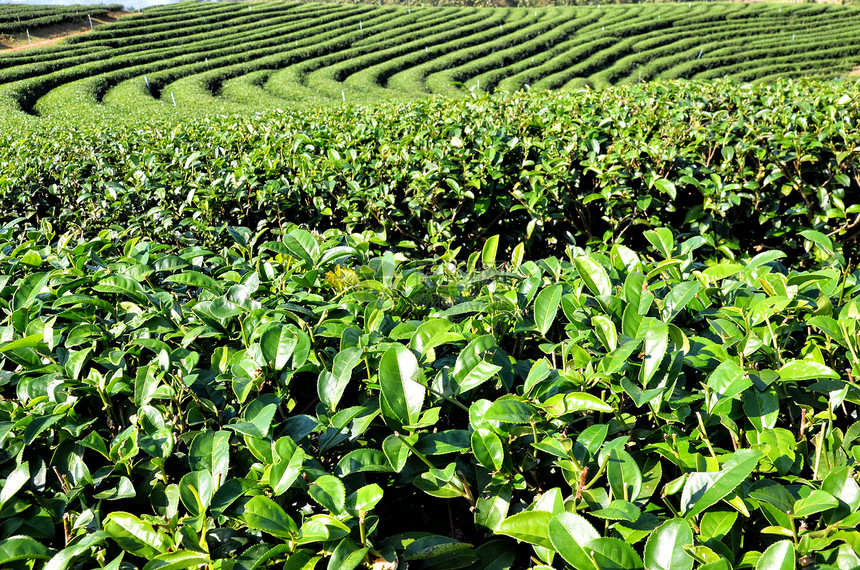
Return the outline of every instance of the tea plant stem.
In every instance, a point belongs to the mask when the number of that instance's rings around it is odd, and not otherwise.
[[[365,548],[367,546],[366,529],[365,522],[366,512],[363,510],[359,510],[359,524],[360,540],[361,548]],[[365,555],[364,560],[366,564],[370,562],[370,554],[368,551]]]
[[[773,330],[769,318],[765,317],[765,322],[770,333],[772,338],[772,341],[776,355],[778,363],[781,366],[785,364],[782,358],[776,335]]]
[[[464,411],[469,412],[469,408],[460,402],[444,394],[433,389],[429,384],[424,386],[427,390],[433,394],[458,407]]]
[[[469,486],[468,482],[463,474],[459,470],[455,473],[463,486],[464,492],[464,496],[470,503],[473,509],[476,507],[476,502]]]
[[[711,455],[715,459],[717,459],[716,455],[714,451],[707,435],[706,429],[700,412],[696,412],[700,432],[701,436],[707,447]]]
[[[426,457],[426,456],[418,451],[407,441],[405,437],[398,432],[394,432],[394,434],[413,454],[421,460],[432,469],[436,469],[436,466],[431,463]]]
[[[821,430],[820,430],[818,438],[819,441],[816,447],[815,460],[813,471],[813,480],[819,480],[819,470],[821,454],[821,451],[824,444],[824,436],[825,424],[822,424]]]

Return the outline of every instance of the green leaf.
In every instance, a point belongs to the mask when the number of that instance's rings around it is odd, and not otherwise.
[[[522,400],[506,398],[497,400],[485,411],[483,418],[486,421],[494,421],[519,424],[528,423],[535,412],[534,408]]]
[[[611,282],[608,275],[603,267],[591,257],[582,255],[574,258],[574,262],[577,272],[584,282],[589,291],[595,296],[610,296],[612,292]]]
[[[456,384],[456,392],[460,394],[477,387],[487,381],[500,371],[501,367],[483,359],[488,351],[494,350],[497,346],[495,338],[491,335],[483,335],[470,342],[459,354],[453,370],[453,379]]]
[[[374,483],[363,486],[346,497],[345,508],[350,511],[357,513],[359,511],[371,511],[379,502],[383,497],[383,489],[378,485]]]
[[[644,358],[641,369],[640,380],[643,386],[647,386],[648,382],[652,379],[664,357],[667,351],[668,345],[668,325],[661,321],[654,319],[645,331],[643,348]]]
[[[245,505],[242,517],[249,528],[265,532],[279,538],[288,539],[294,539],[299,530],[295,523],[278,504],[266,497],[259,495],[251,498]]]
[[[757,465],[762,453],[756,450],[748,449],[742,449],[735,452],[725,463],[719,472],[698,472],[690,474],[683,489],[681,501],[681,507],[685,520],[694,517],[732,492],[750,475]]]
[[[553,548],[548,532],[548,527],[553,518],[553,514],[545,511],[525,511],[513,515],[503,520],[495,532],[501,534],[513,537],[517,540],[548,548]]]
[[[171,282],[190,287],[197,287],[208,291],[219,296],[223,294],[223,289],[219,283],[214,279],[198,271],[187,271],[176,275],[172,275],[164,279],[165,282]]]
[[[91,548],[105,541],[109,536],[107,532],[103,531],[98,531],[81,536],[83,537],[65,548],[52,557],[45,566],[43,570],[67,570],[78,556],[86,552]]]
[[[11,307],[16,311],[30,307],[35,299],[41,292],[47,283],[51,275],[50,273],[33,273],[21,280],[12,298]]]
[[[191,471],[208,471],[212,476],[213,484],[215,491],[226,481],[229,467],[230,452],[229,441],[231,433],[225,430],[219,431],[201,431],[194,439],[190,448],[188,460]]]
[[[552,325],[557,314],[563,291],[562,286],[558,284],[554,284],[547,287],[537,294],[534,304],[534,312],[535,326],[544,337]]]
[[[127,276],[118,274],[114,274],[104,277],[94,288],[96,291],[121,294],[127,297],[138,304],[147,304],[147,299],[143,288],[139,282]]]
[[[654,186],[661,192],[669,196],[673,200],[675,200],[677,196],[676,186],[671,181],[664,179],[656,179],[654,182]]]
[[[613,322],[607,317],[600,315],[596,315],[592,317],[592,324],[596,334],[608,353],[613,351],[616,349],[618,342],[618,336],[616,328]]]
[[[14,536],[0,541],[0,564],[6,564],[20,560],[49,559],[53,557],[53,552],[43,544],[28,536]]]
[[[274,496],[279,496],[289,490],[298,477],[305,458],[305,454],[302,448],[297,445],[290,437],[285,436],[278,439],[275,445],[275,450],[277,457],[269,472],[269,483],[273,490]]]
[[[712,389],[708,399],[708,405],[707,409],[710,414],[713,411],[720,400],[732,398],[746,389],[752,386],[752,380],[745,373],[743,369],[732,360],[725,360],[718,365],[708,378],[707,385]]]
[[[756,570],[795,570],[795,549],[793,543],[789,540],[782,540],[771,545],[764,551],[756,564]]]
[[[618,539],[601,537],[590,541],[587,546],[598,568],[602,570],[638,570],[643,568],[643,562],[631,546]]]
[[[18,349],[35,347],[43,344],[43,336],[42,332],[37,334],[31,335],[4,343],[0,344],[0,354]]]
[[[779,412],[779,400],[774,389],[771,388],[765,391],[761,391],[755,388],[749,388],[743,400],[743,409],[748,419],[758,433],[766,429],[772,429],[776,424]]]
[[[595,570],[586,550],[588,543],[592,540],[599,538],[599,534],[589,522],[581,516],[576,514],[564,512],[555,515],[548,525],[548,533],[553,548],[570,564],[577,570]]]
[[[416,357],[408,348],[398,343],[394,343],[382,356],[379,366],[379,375],[381,391],[387,405],[387,411],[384,407],[382,412],[389,411],[393,415],[392,419],[404,425],[414,424],[419,420],[425,394],[425,387],[416,381],[420,374],[420,370]]]
[[[550,417],[558,417],[568,414],[586,411],[611,413],[614,408],[597,397],[584,392],[570,392],[572,393],[557,394],[547,399],[541,406]]]
[[[471,445],[476,459],[486,468],[490,471],[497,471],[501,470],[505,456],[504,449],[501,440],[496,434],[489,430],[484,428],[479,428],[472,433],[471,438]]]
[[[344,512],[346,498],[345,487],[341,480],[336,477],[329,475],[322,475],[309,484],[309,494],[316,502],[328,510],[333,514],[337,515]]]
[[[295,257],[304,261],[309,265],[313,266],[319,253],[319,247],[313,235],[308,231],[301,229],[296,229],[283,236],[283,243]]]
[[[298,343],[298,340],[294,333],[285,326],[279,325],[268,328],[262,335],[260,341],[260,345],[263,355],[266,360],[274,369],[279,371],[284,368],[292,355]]]
[[[477,547],[476,552],[480,558],[476,566],[482,570],[510,570],[516,558],[516,551],[513,546],[502,540],[492,540]]]
[[[149,523],[142,521],[133,514],[125,512],[111,512],[104,520],[103,528],[122,549],[136,556],[144,558],[152,558],[167,551],[172,543],[167,536],[155,530]]]
[[[208,509],[215,490],[213,484],[211,474],[207,471],[194,471],[184,475],[179,482],[179,487],[180,499],[188,511],[192,516],[198,516],[206,513]]]
[[[0,508],[4,505],[29,481],[30,477],[29,462],[25,461],[19,465],[8,475],[0,493]]]
[[[645,231],[644,235],[653,246],[661,253],[665,260],[668,260],[672,255],[674,247],[674,240],[672,231],[667,228],[657,228],[657,229]]]
[[[612,494],[614,498],[632,502],[637,498],[642,486],[642,476],[641,471],[632,456],[625,451],[618,449],[613,449],[610,453],[607,466],[607,476]]]
[[[427,355],[437,347],[443,345],[463,340],[463,336],[459,333],[455,332],[449,332],[453,325],[448,319],[435,318],[424,321],[417,329],[410,342],[410,348],[423,355]]]
[[[852,469],[849,467],[844,467],[828,474],[822,483],[821,489],[831,494],[840,501],[839,512],[834,513],[838,518],[835,520],[839,520],[860,509],[860,486],[852,476]]]
[[[352,347],[340,351],[334,358],[331,372],[323,370],[319,375],[317,384],[318,394],[322,402],[331,410],[336,409],[352,376],[352,371],[361,359],[363,352],[362,348]]]
[[[684,546],[693,545],[693,535],[691,527],[685,519],[675,518],[664,523],[650,535],[644,549],[644,565],[649,570],[691,570],[695,560],[684,550]]]
[[[204,554],[187,550],[180,550],[174,552],[162,554],[149,561],[143,568],[143,570],[183,570],[192,568],[196,569],[203,565],[211,563],[210,559]]]
[[[327,570],[353,570],[361,563],[369,549],[369,547],[360,548],[354,541],[348,537],[343,539],[337,546],[333,552],[327,566]]]
[[[816,362],[811,361],[791,360],[782,366],[777,372],[782,380],[796,380],[819,379],[823,378],[840,379],[839,374],[827,366]]]
[[[671,322],[687,305],[698,293],[700,289],[700,284],[696,281],[688,282],[682,282],[673,287],[669,294],[664,298],[664,304],[663,316],[666,322]]]
[[[499,235],[494,235],[487,239],[483,246],[482,255],[482,261],[485,267],[495,267],[495,262],[499,240]]]
[[[839,502],[834,496],[827,492],[822,490],[812,490],[809,495],[796,501],[792,510],[792,515],[797,518],[801,518],[808,517],[814,514],[834,508],[839,507]]]
[[[383,442],[383,451],[391,466],[395,472],[400,472],[404,467],[411,451],[402,441],[401,437],[407,439],[408,443],[414,446],[418,438],[418,433],[407,436],[402,436],[389,435]]]

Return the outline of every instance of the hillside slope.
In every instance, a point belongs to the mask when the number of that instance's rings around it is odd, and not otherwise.
[[[525,88],[560,90],[669,78],[728,78],[743,82],[802,76],[829,77],[844,75],[860,64],[860,8],[850,6],[754,4],[658,4],[525,9],[424,8],[310,3],[184,3],[150,9],[53,47],[0,55],[0,109],[38,115],[63,117],[191,114],[281,107],[408,100],[433,95],[458,95],[468,91],[514,91]]]

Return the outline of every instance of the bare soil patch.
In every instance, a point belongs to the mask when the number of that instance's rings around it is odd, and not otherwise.
[[[89,20],[85,17],[79,21],[64,23],[31,30],[29,40],[26,32],[5,36],[0,36],[0,53],[47,46],[56,43],[65,38],[90,32]],[[114,22],[121,18],[137,12],[112,12],[105,16],[92,17],[93,28]]]

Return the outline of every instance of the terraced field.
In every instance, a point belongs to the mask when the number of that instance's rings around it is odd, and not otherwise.
[[[122,10],[122,4],[102,5],[84,5],[62,6],[40,5],[8,5],[0,5],[0,38],[12,34],[23,33],[50,26],[87,20],[88,17],[95,17],[104,16],[111,12],[116,12]]]
[[[0,109],[9,113],[63,117],[76,121],[95,114],[153,116],[328,104],[400,101],[435,95],[456,95],[469,91],[514,91],[527,88],[563,90],[666,78],[727,78],[743,81],[768,81],[776,77],[812,76],[830,78],[846,74],[860,63],[860,8],[834,5],[696,4],[628,5],[526,9],[419,8],[311,3],[258,2],[213,4],[185,3],[154,8],[53,47],[0,56]]]

